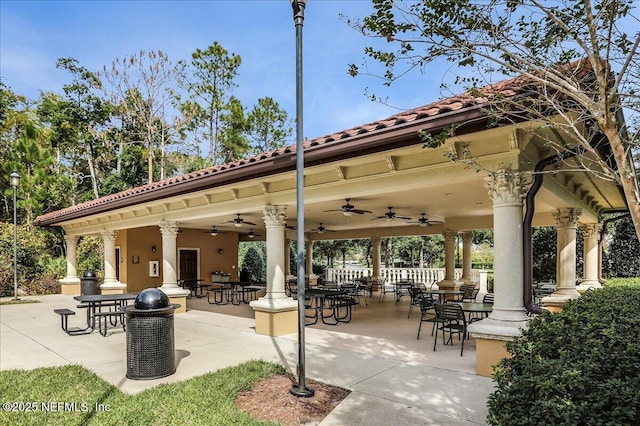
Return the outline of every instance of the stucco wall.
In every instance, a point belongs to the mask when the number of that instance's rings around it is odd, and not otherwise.
[[[120,265],[120,281],[126,283],[128,292],[137,292],[153,286],[160,287],[162,283],[162,237],[158,227],[145,227],[119,231],[116,243],[120,247],[122,261]],[[215,271],[223,271],[231,274],[230,280],[238,280],[238,235],[234,233],[221,233],[214,237],[204,230],[184,229],[179,232],[177,239],[177,249],[199,249],[199,263],[200,278],[207,282],[211,282],[211,273]],[[159,277],[149,277],[149,261],[159,261],[160,271]],[[179,278],[179,264],[175,267]],[[157,251],[151,250],[154,245]],[[175,256],[179,263],[179,255]],[[218,253],[221,248],[222,253]]]
[[[178,234],[177,245],[178,249],[200,249],[200,261],[199,270],[200,278],[207,282],[211,282],[211,273],[215,271],[222,271],[230,275],[230,280],[238,280],[238,234],[230,232],[220,233],[215,237],[210,235],[207,230],[184,229]],[[222,249],[222,253],[218,252]]]

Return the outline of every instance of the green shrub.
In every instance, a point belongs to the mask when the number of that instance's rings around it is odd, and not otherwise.
[[[512,356],[501,361],[495,369],[496,390],[489,398],[488,423],[495,425],[636,425],[640,424],[640,340],[637,333],[640,328],[640,288],[636,286],[614,286],[586,293],[580,298],[565,305],[562,312],[555,314],[545,313],[532,319],[528,329],[512,342],[507,343],[507,349]]]
[[[261,254],[254,246],[250,246],[244,256],[242,264],[242,269],[248,271],[249,277],[249,281],[252,283],[260,283],[266,281],[266,267]]]

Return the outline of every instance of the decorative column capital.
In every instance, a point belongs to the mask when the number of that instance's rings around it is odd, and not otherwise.
[[[110,241],[115,242],[117,235],[118,231],[116,230],[104,229],[106,230],[101,231],[100,233],[104,241]]]
[[[66,242],[67,246],[71,245],[75,246],[77,245],[78,237],[79,236],[66,234],[64,236],[65,244]]]
[[[372,246],[376,246],[377,245],[379,246],[382,240],[380,237],[371,237],[370,239]]]
[[[173,237],[177,237],[178,231],[177,223],[175,222],[160,222],[158,226],[159,226],[161,234],[164,236]]]
[[[533,180],[531,172],[521,172],[508,169],[501,169],[484,178],[484,186],[489,190],[489,194],[493,200],[494,205],[504,204],[521,203],[525,196]]]
[[[474,234],[474,231],[465,231],[460,234],[462,239],[463,243],[468,244],[472,242]]]
[[[552,212],[553,217],[556,223],[556,227],[561,228],[575,228],[577,224],[577,219],[582,213],[582,209],[578,208],[563,208]]]
[[[579,227],[582,232],[584,238],[590,238],[595,236],[601,232],[602,228],[602,224],[600,223],[589,223],[587,224],[580,224]]]
[[[285,226],[286,220],[286,206],[275,206],[269,205],[264,207],[263,212],[264,216],[263,217],[266,226]]]
[[[454,241],[458,234],[458,232],[454,230],[446,229],[443,233],[443,234],[445,241]]]

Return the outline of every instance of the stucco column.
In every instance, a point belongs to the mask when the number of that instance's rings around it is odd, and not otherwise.
[[[494,231],[494,299],[493,312],[485,319],[470,325],[471,334],[485,339],[508,340],[520,333],[519,328],[527,326],[528,318],[525,313],[523,297],[524,295],[523,284],[524,269],[522,228],[523,224],[523,199],[532,181],[530,173],[507,170],[500,170],[485,179],[485,185],[493,199]]]
[[[66,249],[66,276],[58,281],[61,283],[61,294],[68,295],[76,295],[80,294],[80,279],[77,274],[77,259],[76,254],[77,240],[77,236],[64,234]]]
[[[598,279],[598,237],[603,225],[599,223],[592,223],[590,224],[584,224],[580,226],[583,236],[583,243],[584,247],[583,258],[584,263],[583,268],[583,279],[577,290],[581,293],[590,289],[591,288],[597,289],[602,288],[602,286]]]
[[[463,242],[463,268],[461,280],[466,284],[469,284],[473,282],[472,277],[472,249],[473,231],[464,231],[461,235]]]
[[[447,229],[443,232],[444,238],[445,260],[445,276],[443,280],[437,283],[440,289],[448,289],[456,287],[460,283],[455,280],[455,249],[456,237],[458,233],[454,230]]]
[[[581,213],[581,209],[571,208],[564,208],[553,212],[553,216],[556,222],[557,232],[556,286],[556,290],[553,294],[542,299],[542,303],[553,309],[561,306],[568,300],[578,298],[579,294],[576,288],[576,239],[577,219]]]
[[[305,268],[306,274],[309,280],[309,284],[313,286],[317,284],[317,276],[313,272],[313,241],[309,240],[305,240]]]
[[[117,231],[108,229],[101,232],[101,235],[103,239],[104,247],[104,279],[101,285],[101,291],[104,293],[110,293],[123,292],[127,285],[121,283],[117,280],[116,269],[116,263],[120,259],[116,259],[115,244],[117,236]]]
[[[265,206],[263,211],[266,230],[267,283],[266,295],[249,303],[255,312],[256,332],[260,334],[277,335],[291,333],[297,331],[297,301],[285,294],[285,267],[283,263],[285,258],[285,228],[286,206]]]
[[[285,279],[289,279],[287,278],[293,275],[291,275],[291,270],[290,266],[291,262],[291,255],[290,257],[291,248],[290,250],[291,244],[291,240],[289,239],[285,239],[284,248],[284,261],[285,275]]]
[[[377,237],[373,237],[370,239],[372,247],[372,280],[376,280],[380,278],[380,272],[381,238]]]

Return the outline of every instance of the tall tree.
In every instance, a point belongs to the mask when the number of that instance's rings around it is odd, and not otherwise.
[[[163,164],[166,145],[170,143],[173,132],[167,131],[167,109],[171,106],[175,96],[176,85],[181,65],[172,63],[167,54],[161,51],[141,51],[137,54],[117,59],[112,62],[111,68],[104,67],[102,73],[109,85],[106,90],[110,95],[113,103],[123,108],[129,108],[123,114],[135,123],[132,128],[139,129],[141,133],[137,135],[137,140],[144,141],[147,151],[148,183],[152,183],[154,179],[154,152],[158,149]],[[160,176],[164,176],[164,170],[160,167]]]
[[[638,129],[640,65],[640,34],[637,30],[637,2],[630,0],[560,0],[551,2],[536,0],[464,0],[449,2],[438,0],[423,0],[406,4],[396,0],[373,0],[374,12],[360,21],[346,20],[366,35],[384,39],[392,45],[388,48],[367,47],[364,54],[385,67],[384,77],[388,85],[412,69],[424,69],[438,59],[449,61],[461,68],[470,67],[473,73],[458,72],[455,82],[471,88],[491,82],[496,75],[521,76],[539,95],[533,103],[531,97],[495,97],[489,100],[504,120],[507,112],[523,112],[517,119],[536,120],[574,142],[582,150],[572,167],[580,167],[601,178],[613,180],[623,188],[638,238],[640,238],[640,192],[631,152],[639,143]],[[612,152],[616,168],[597,155],[597,142],[593,138],[600,132],[606,136]],[[364,67],[352,64],[349,72],[357,76]],[[623,109],[631,126],[627,128],[621,120]],[[430,146],[438,146],[442,140],[428,140]],[[566,149],[549,141],[551,146],[561,152]]]
[[[288,118],[287,112],[281,109],[278,103],[269,97],[259,98],[257,103],[248,114],[248,137],[251,143],[251,150],[254,155],[284,147],[287,143],[287,139],[292,135],[293,129]]]
[[[247,122],[245,117],[244,110],[238,98],[232,97],[226,106],[225,110],[221,116],[221,122],[224,123],[222,130],[219,136],[220,148],[220,155],[225,163],[234,161],[245,156],[249,151],[249,145],[244,135],[247,127]]]
[[[220,137],[222,122],[222,114],[228,103],[235,85],[234,80],[238,73],[238,69],[241,63],[240,55],[231,54],[216,41],[205,50],[197,49],[192,55],[191,63],[183,75],[183,85],[189,96],[193,112],[196,122],[194,131],[199,132],[209,145],[209,157],[212,164],[217,164],[222,161]]]
[[[76,161],[85,161],[92,188],[94,198],[98,198],[100,194],[99,189],[98,163],[104,159],[104,145],[103,132],[112,112],[111,105],[98,95],[98,90],[102,89],[102,84],[97,74],[80,65],[75,58],[62,58],[57,61],[56,67],[71,72],[72,82],[64,85],[63,89],[65,94],[63,98],[52,94],[45,94],[42,98],[38,110],[42,120],[50,125],[51,132],[51,141],[54,147],[60,150],[68,158],[73,175],[85,176],[84,169]]]

